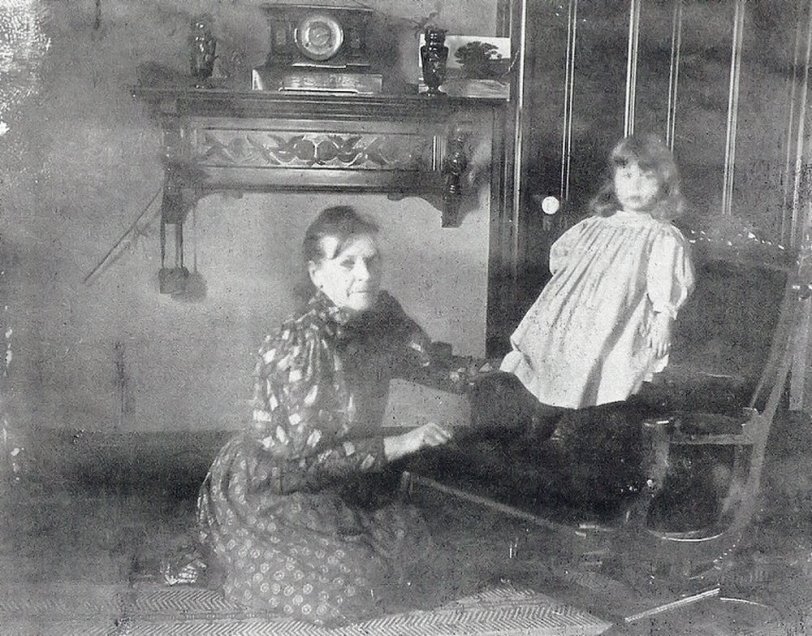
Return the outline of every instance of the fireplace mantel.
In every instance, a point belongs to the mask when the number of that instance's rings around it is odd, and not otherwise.
[[[470,147],[485,133],[492,142],[492,156],[501,157],[499,144],[505,100],[391,95],[362,96],[283,94],[274,92],[139,86],[133,89],[134,96],[147,102],[161,122],[167,193],[177,198],[177,205],[165,206],[164,221],[179,224],[198,199],[213,191],[331,191],[384,192],[393,197],[421,196],[442,211],[442,226],[453,227],[459,224],[463,176],[469,162]],[[483,120],[489,130],[483,131]]]
[[[187,272],[183,265],[183,221],[200,198],[217,191],[259,191],[383,192],[394,198],[420,196],[442,211],[442,227],[455,227],[462,221],[465,177],[469,164],[477,163],[476,175],[490,174],[490,244],[488,270],[488,322],[486,329],[489,352],[503,337],[502,313],[512,300],[512,273],[516,259],[512,211],[512,184],[513,163],[512,104],[503,99],[429,97],[418,95],[314,95],[141,85],[132,89],[132,95],[148,104],[161,125],[165,179],[161,219],[161,291],[169,294],[183,288]],[[175,267],[164,267],[167,226],[174,226]],[[470,199],[477,197],[471,186]]]

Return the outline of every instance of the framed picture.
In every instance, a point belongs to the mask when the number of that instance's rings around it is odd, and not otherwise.
[[[451,96],[490,98],[508,98],[510,87],[511,55],[511,43],[509,37],[472,36],[466,35],[446,35],[445,44],[449,49],[448,59],[446,67],[446,78],[440,89]],[[422,75],[422,65],[418,48],[418,63],[420,67],[420,78],[419,89],[422,93],[426,88]],[[419,47],[425,44],[425,36],[420,34]]]

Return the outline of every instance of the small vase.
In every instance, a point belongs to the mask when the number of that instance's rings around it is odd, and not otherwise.
[[[216,56],[215,52],[217,41],[211,30],[209,22],[204,18],[194,18],[192,22],[191,51],[190,67],[192,75],[195,79],[195,88],[209,88],[209,79],[213,73],[213,69]]]
[[[425,93],[430,96],[445,95],[445,93],[438,88],[446,79],[446,69],[449,50],[445,44],[446,30],[430,27],[425,30],[425,43],[420,50],[422,65],[423,79],[428,89]]]

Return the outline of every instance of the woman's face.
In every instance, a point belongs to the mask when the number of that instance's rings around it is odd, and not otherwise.
[[[619,166],[615,169],[614,178],[615,195],[624,210],[634,212],[647,212],[651,209],[661,196],[661,185],[657,173],[652,170],[642,170],[637,162],[630,162],[624,166]]]
[[[370,309],[374,304],[380,291],[381,277],[381,258],[374,238],[369,235],[359,235],[349,239],[341,251],[337,250],[339,240],[334,237],[324,237],[321,242],[322,259],[318,262],[309,262],[309,273],[312,281],[337,307],[355,312],[360,312]]]

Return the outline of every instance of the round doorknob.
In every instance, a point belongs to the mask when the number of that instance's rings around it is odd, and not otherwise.
[[[545,197],[541,202],[541,208],[544,213],[548,215],[552,215],[556,214],[559,210],[561,206],[559,200],[554,196],[550,195]]]

